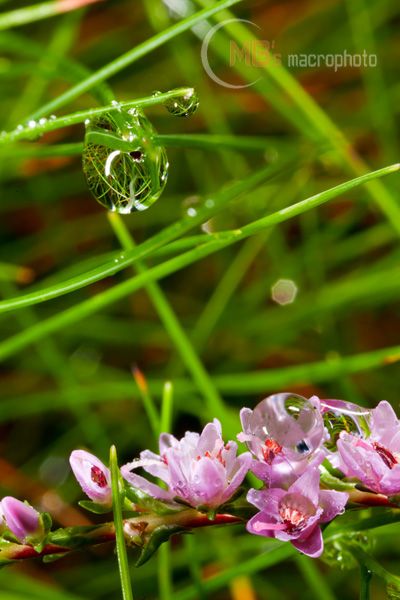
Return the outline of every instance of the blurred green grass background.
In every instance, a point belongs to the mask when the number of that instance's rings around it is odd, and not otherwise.
[[[222,249],[78,320],[59,326],[50,336],[40,332],[44,323],[134,277],[129,268],[51,301],[0,314],[1,399],[0,404],[0,489],[52,512],[60,526],[82,523],[88,518],[73,507],[81,495],[66,463],[71,449],[84,446],[106,459],[111,442],[117,445],[121,462],[136,456],[141,449],[156,446],[130,367],[137,364],[158,403],[165,379],[174,381],[173,432],[178,435],[227,410],[224,430],[232,436],[239,421],[231,416],[271,393],[288,390],[305,395],[347,399],[369,407],[386,398],[398,410],[399,309],[400,277],[398,239],[400,229],[398,176],[394,175],[344,194],[330,202]],[[218,76],[237,86],[259,79],[254,86],[234,90],[218,85],[206,75],[200,59],[202,27],[187,31],[117,72],[108,82],[117,100],[129,100],[182,86],[194,86],[200,96],[200,109],[189,119],[175,119],[159,106],[145,110],[159,134],[210,134],[202,148],[169,147],[170,173],[166,191],[149,211],[123,217],[123,222],[138,245],[215,197],[232,181],[245,178],[270,164],[272,175],[226,204],[221,212],[181,237],[181,241],[153,252],[139,268],[153,267],[205,241],[212,232],[232,230],[356,176],[399,161],[399,6],[396,0],[246,1],[230,9],[236,17],[254,22],[260,29],[234,22],[221,29],[209,45],[209,60]],[[120,222],[113,225],[86,189],[79,156],[43,151],[44,145],[82,142],[82,124],[45,134],[39,141],[1,146],[0,289],[3,299],[42,290],[114,259],[121,248],[118,236],[128,244],[132,242]],[[0,129],[12,130],[91,73],[209,3],[165,0],[109,0],[47,19],[33,20],[19,27],[2,26],[0,33]],[[268,555],[275,543],[234,529],[200,532],[172,543],[170,556],[154,559],[132,575],[136,598],[284,599],[357,598],[359,582],[355,572],[297,556]],[[35,562],[0,571],[0,598],[14,600],[25,598],[80,599],[120,598],[118,572],[111,547],[46,565]],[[274,69],[272,65],[251,67],[243,60],[229,66],[231,41],[240,44],[254,34],[274,44],[284,67],[287,54],[376,53],[377,68],[322,68]],[[398,571],[397,527],[371,534],[375,555],[393,572]],[[241,136],[265,137],[265,150],[248,151],[222,146],[223,136],[239,140]],[[272,288],[280,279],[292,280],[298,291],[293,302],[284,306],[274,302]],[[58,115],[99,105],[90,91],[53,111]],[[162,561],[170,560],[173,592],[157,583]],[[3,13],[31,5],[27,2],[2,1]],[[385,598],[384,588],[375,580],[372,598]],[[232,17],[226,11],[208,20],[210,25]],[[12,347],[14,336],[23,341]]]

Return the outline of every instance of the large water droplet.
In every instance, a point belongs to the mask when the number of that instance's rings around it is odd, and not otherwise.
[[[165,187],[168,173],[168,159],[164,148],[153,143],[154,129],[144,114],[135,109],[135,114],[122,110],[102,114],[87,123],[83,156],[83,170],[90,190],[97,201],[108,209],[123,214],[146,210],[158,199]]]
[[[187,117],[192,115],[197,109],[199,105],[199,101],[198,96],[196,92],[193,88],[189,88],[184,95],[175,97],[165,102],[165,107],[172,115],[180,117]]]
[[[317,406],[313,401],[296,394],[280,393],[268,397],[261,401],[255,408],[251,417],[253,433],[262,440],[269,438],[284,448],[286,457],[297,460],[310,454],[319,447],[323,439],[324,433],[323,421]]]

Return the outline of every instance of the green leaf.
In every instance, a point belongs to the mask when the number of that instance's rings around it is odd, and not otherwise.
[[[61,559],[65,557],[65,553],[55,553],[53,554],[49,554],[44,556],[42,560],[43,563],[51,563]]]
[[[337,477],[331,473],[322,465],[320,466],[321,476],[321,482],[326,485],[327,489],[332,489],[340,491],[349,491],[356,488],[356,483],[345,481]]]
[[[111,512],[112,508],[113,507],[106,506],[103,504],[99,504],[92,501],[86,500],[82,500],[78,502],[79,506],[80,506],[86,510],[95,514],[105,514]]]
[[[144,545],[141,553],[135,565],[136,566],[142,566],[152,556],[162,543],[166,542],[172,535],[182,533],[187,531],[184,527],[177,525],[161,525],[154,530]]]
[[[46,534],[51,530],[53,523],[53,522],[52,518],[50,514],[46,512],[42,513],[41,514],[41,520],[45,534]]]
[[[136,488],[125,483],[125,490],[126,498],[141,508],[139,509],[146,509],[150,513],[161,515],[166,515],[175,513],[178,509],[172,505],[157,499],[144,492],[143,490]],[[132,511],[135,511],[134,507]]]

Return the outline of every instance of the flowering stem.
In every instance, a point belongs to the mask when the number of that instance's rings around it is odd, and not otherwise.
[[[109,522],[101,525],[72,527],[57,530],[49,534],[48,542],[39,553],[32,546],[10,542],[0,545],[0,565],[11,561],[33,558],[43,557],[51,555],[62,555],[74,550],[116,541],[115,522]],[[243,518],[230,514],[217,514],[214,519],[208,520],[208,516],[193,509],[187,509],[174,514],[161,516],[146,515],[123,520],[123,529],[139,532],[145,529],[147,536],[162,524],[175,524],[180,525],[188,530],[208,526],[237,524],[243,522]],[[140,547],[141,543],[139,537],[135,537],[132,543]]]
[[[113,503],[113,509],[116,540],[116,545],[122,592],[123,600],[133,600],[128,560],[125,543],[122,515],[120,488],[120,475],[118,467],[116,449],[113,445],[110,450],[110,462],[111,480]]]
[[[394,508],[398,508],[398,506],[390,501],[386,495],[354,489],[349,491],[349,501],[354,503],[363,505],[371,507],[372,506],[382,506]]]

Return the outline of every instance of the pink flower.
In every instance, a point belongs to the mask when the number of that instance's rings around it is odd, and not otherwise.
[[[40,518],[40,513],[36,511],[33,507],[13,497],[5,497],[1,502],[1,510],[6,526],[15,536],[21,543],[29,543],[29,540],[35,538],[39,537],[43,530]]]
[[[180,441],[170,434],[161,434],[159,441],[160,456],[148,450],[141,452],[140,458],[122,467],[121,472],[124,478],[133,486],[140,489],[158,499],[171,501],[175,496],[195,507],[204,506],[210,508],[215,508],[228,501],[240,485],[249,469],[252,457],[247,453],[237,456],[237,445],[233,442],[224,443],[221,437],[221,424],[214,418],[214,422],[206,425],[201,434],[188,431]],[[168,485],[168,490],[163,489],[131,471],[140,467],[155,477],[159,478]]]
[[[349,495],[342,492],[319,489],[319,481],[320,477],[318,469],[314,467],[310,467],[286,490],[279,488],[273,488],[261,490],[250,489],[247,496],[248,501],[260,510],[247,524],[247,530],[251,533],[268,537],[274,537],[282,541],[290,541],[294,547],[308,556],[317,557],[323,553],[323,542],[320,524],[327,523],[343,511]]]
[[[280,485],[281,481],[286,481],[288,485],[294,481],[308,467],[310,460],[322,461],[326,453],[322,446],[326,436],[323,420],[320,411],[320,401],[315,395],[308,400],[295,394],[281,393],[267,397],[263,400],[252,410],[248,408],[243,408],[240,414],[243,430],[238,436],[239,440],[246,443],[249,449],[257,460],[253,461],[251,469],[259,478],[265,481],[270,485]]]
[[[109,469],[95,456],[83,450],[76,450],[71,453],[70,460],[70,465],[75,476],[82,489],[91,500],[96,503],[111,507],[112,503],[111,478]]]
[[[350,434],[346,432],[341,433],[337,445],[340,460],[339,467],[347,477],[356,478],[370,490],[387,495],[392,495],[400,493],[400,422],[390,404],[385,401],[381,401],[376,408],[371,411],[370,424],[370,435],[364,438],[359,435]]]

